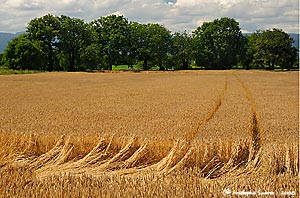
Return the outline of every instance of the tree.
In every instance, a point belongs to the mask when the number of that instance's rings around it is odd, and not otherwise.
[[[165,68],[163,64],[164,61],[166,61],[168,53],[169,53],[170,49],[171,38],[171,34],[169,30],[162,26],[158,24],[150,24],[148,25],[148,29],[150,36],[149,42],[151,52],[155,63],[159,66],[159,70],[165,70]]]
[[[101,49],[98,47],[100,46],[95,43],[93,43],[82,49],[80,51],[80,57],[82,64],[84,64],[86,68],[87,69],[91,70],[100,69],[99,67],[101,63],[101,59],[102,61],[100,54]]]
[[[281,30],[273,28],[275,29],[262,31],[260,30],[258,31],[250,37],[251,41],[251,45],[249,49],[253,54],[253,58],[252,63],[255,64],[259,63],[259,64],[267,66],[267,69],[274,70],[275,66],[279,66],[283,69],[290,69],[295,63],[297,56],[298,51],[293,45],[293,39],[286,33]]]
[[[250,36],[246,36],[245,39],[245,50],[246,48],[244,55],[242,57],[241,63],[244,68],[244,69],[248,70],[253,67],[253,66],[252,62],[254,58],[253,43],[254,38],[255,40],[256,34],[257,33],[254,33]]]
[[[57,17],[50,14],[48,14],[40,18],[36,18],[30,21],[27,27],[27,33],[29,34],[29,38],[35,40],[42,41],[45,45],[45,52],[48,56],[48,66],[46,70],[51,71],[54,69],[54,49],[55,49],[58,42],[58,36],[60,28],[60,25],[59,20]]]
[[[3,57],[3,63],[11,69],[22,70],[43,70],[44,68],[43,66],[45,62],[44,56],[43,52],[38,41],[33,41],[29,39],[27,34],[23,34],[13,39],[9,42],[7,47],[4,52]]]
[[[60,24],[60,30],[58,34],[58,38],[59,44],[58,42],[59,51],[63,54],[63,58],[65,58],[68,65],[69,66],[65,69],[68,71],[73,71],[77,70],[80,63],[80,56],[79,52],[88,45],[89,41],[91,35],[89,34],[87,26],[84,22],[85,21],[75,18],[71,18],[67,16],[62,16],[59,18]]]
[[[131,51],[133,56],[135,56],[137,60],[139,60],[143,61],[143,69],[146,70],[150,69],[148,63],[151,58],[150,41],[150,35],[148,29],[148,25],[146,24],[142,24],[135,22],[134,22],[130,24],[131,33],[132,45],[133,47]]]
[[[125,17],[121,16],[113,15],[109,15],[111,16],[102,17],[92,22],[93,29],[97,34],[97,42],[101,49],[103,60],[104,68],[107,69],[112,70],[112,65],[115,64],[117,65],[126,62],[126,59],[129,52],[130,40],[130,30],[128,21]]]
[[[165,70],[164,62],[166,62],[168,54],[170,50],[171,36],[170,31],[164,27],[158,24],[147,24],[131,23],[132,38],[132,42],[135,47],[133,51],[136,53],[137,59],[143,61],[143,69],[146,70],[150,69],[149,61],[152,61],[153,64],[157,64],[160,70]]]
[[[182,33],[176,32],[172,37],[172,47],[171,51],[172,55],[172,59],[174,59],[175,67],[175,69],[188,69],[192,58],[193,53],[192,44],[192,39],[191,35],[187,34],[186,32]]]
[[[196,60],[198,65],[203,65],[207,69],[230,69],[234,65],[238,63],[240,57],[244,54],[245,50],[245,39],[242,33],[238,22],[233,19],[225,17],[226,18],[216,19],[212,22],[205,22],[202,26],[198,27],[194,33],[194,37],[196,45],[197,51],[197,55]]]

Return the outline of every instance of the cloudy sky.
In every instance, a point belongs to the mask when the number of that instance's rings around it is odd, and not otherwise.
[[[253,32],[259,29],[279,28],[290,33],[298,33],[299,27],[299,1],[297,0],[57,0],[0,0],[0,32],[16,32],[25,30],[28,22],[33,18],[40,17],[48,13],[56,15],[66,15],[83,19],[87,22],[89,22],[99,17],[114,14],[122,14],[131,21],[135,21],[143,23],[158,23],[163,25],[172,31],[186,31],[191,32],[206,21],[211,21],[214,19],[222,17],[229,17],[234,18],[238,21],[243,32]]]

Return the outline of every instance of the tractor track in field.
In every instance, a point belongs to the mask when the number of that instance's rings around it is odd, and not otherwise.
[[[251,140],[246,139],[240,142],[230,145],[229,150],[227,145],[220,145],[217,147],[213,144],[204,146],[205,149],[202,161],[197,161],[198,154],[196,145],[191,145],[197,134],[201,133],[202,127],[213,118],[222,104],[228,85],[228,74],[226,74],[224,88],[215,102],[214,106],[206,115],[206,116],[198,121],[193,130],[187,134],[186,139],[174,141],[173,145],[166,156],[158,160],[152,160],[151,155],[154,143],[147,140],[141,140],[135,137],[132,138],[122,147],[115,142],[115,135],[109,139],[105,138],[99,140],[98,144],[87,154],[82,159],[69,159],[74,147],[65,136],[62,136],[53,148],[47,152],[39,156],[34,156],[30,155],[30,150],[36,145],[29,143],[34,141],[34,136],[29,142],[28,148],[22,153],[16,156],[10,163],[13,167],[25,168],[35,172],[38,178],[48,177],[54,175],[63,175],[67,174],[72,175],[86,175],[99,176],[105,174],[130,175],[150,174],[161,175],[169,174],[177,170],[181,170],[185,168],[195,168],[197,166],[204,178],[217,178],[223,175],[228,174],[240,175],[246,173],[250,173],[256,170],[260,164],[261,142],[261,130],[256,109],[255,102],[247,86],[240,79],[237,75],[232,74],[243,88],[245,96],[251,103],[252,107]],[[220,156],[223,154],[217,148],[227,149],[229,153],[223,152],[228,157]]]
[[[200,133],[201,132],[201,128],[214,117],[214,116],[219,109],[222,104],[223,99],[228,86],[228,76],[226,75],[224,86],[223,90],[222,90],[214,104],[214,105],[211,109],[206,115],[205,117],[199,120],[196,124],[194,128],[195,129],[188,133],[187,133],[186,137],[186,141],[188,142],[192,142],[195,139],[196,135]]]
[[[263,131],[260,123],[255,101],[247,85],[235,74],[233,74],[236,79],[241,85],[243,87],[244,93],[244,94],[247,99],[251,104],[252,115],[251,132],[251,136],[254,148],[255,153],[253,154],[257,154],[261,149],[262,145],[262,131]]]

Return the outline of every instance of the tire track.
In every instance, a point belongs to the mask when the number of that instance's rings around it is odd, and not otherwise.
[[[251,143],[249,146],[249,155],[248,160],[244,169],[236,171],[235,174],[237,175],[248,174],[254,172],[256,172],[262,165],[262,146],[263,148],[262,139],[262,131],[263,131],[261,126],[258,114],[255,101],[247,85],[235,74],[233,74],[236,79],[240,84],[243,88],[245,96],[250,103],[251,103],[252,117],[250,126],[251,126],[250,130],[251,136]]]
[[[251,104],[252,114],[251,133],[252,140],[254,149],[255,150],[255,154],[261,149],[262,145],[262,128],[260,123],[255,101],[249,89],[245,83],[235,74],[233,74],[233,75],[243,88],[245,96]]]
[[[190,143],[195,140],[195,137],[200,133],[203,126],[213,118],[216,113],[219,109],[222,104],[223,99],[228,86],[228,77],[226,73],[224,88],[215,102],[214,106],[212,108],[206,115],[206,116],[197,123],[194,128],[196,128],[187,134],[185,140]]]

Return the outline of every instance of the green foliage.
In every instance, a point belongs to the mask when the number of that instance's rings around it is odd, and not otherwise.
[[[160,71],[161,70],[165,70],[165,66],[163,64],[166,60],[168,54],[170,50],[171,36],[171,34],[169,30],[168,30],[164,27],[158,24],[148,24],[149,43],[149,46],[152,58],[155,65],[158,65]]]
[[[42,50],[41,43],[38,41],[32,41],[29,39],[27,34],[23,34],[19,36],[18,36],[8,43],[8,45],[4,52],[3,57],[3,64],[9,68],[9,69],[20,70],[43,70],[43,65],[45,62],[44,55]]]
[[[137,59],[143,61],[143,65],[142,66],[144,70],[146,70],[150,69],[148,62],[151,58],[150,39],[150,35],[148,29],[148,25],[144,24],[140,24],[140,23],[135,22],[130,24],[131,31],[132,33],[132,38],[131,36],[133,43],[132,41],[133,46],[131,51]]]
[[[50,14],[48,14],[40,18],[36,18],[30,21],[27,27],[27,31],[29,35],[29,38],[33,40],[37,40],[43,42],[45,46],[44,52],[48,55],[48,65],[46,69],[46,70],[50,71],[54,70],[54,51],[56,47],[58,42],[58,38],[60,27],[59,18]]]
[[[80,58],[82,62],[82,64],[84,64],[87,70],[91,70],[102,69],[100,65],[102,60],[100,55],[101,53],[101,51],[100,46],[95,43],[93,43],[84,48],[81,48],[80,53]]]
[[[61,54],[60,57],[61,58],[62,67],[64,70],[71,71],[79,70],[80,64],[81,64],[80,53],[88,44],[89,43],[91,43],[90,38],[91,35],[88,30],[87,25],[88,24],[85,24],[83,20],[67,17],[69,16],[62,16],[59,18],[60,24],[60,29],[58,34],[58,38],[59,42],[57,45]]]
[[[187,32],[182,33],[176,32],[172,37],[172,43],[171,52],[172,56],[169,58],[173,59],[171,61],[171,63],[175,69],[182,69],[184,70],[189,68],[193,57],[193,53],[192,36],[186,33]]]
[[[139,60],[143,61],[143,66],[142,66],[144,70],[148,70],[152,67],[156,65],[158,66],[160,70],[165,70],[165,65],[167,61],[169,51],[170,51],[171,34],[169,30],[162,26],[158,24],[147,24],[131,23],[132,41],[133,49],[132,47],[132,52],[137,58]]]
[[[207,69],[230,69],[234,65],[238,63],[240,57],[244,54],[245,44],[245,39],[240,29],[238,22],[233,19],[229,18],[223,18],[219,19],[216,19],[212,22],[206,22],[201,26],[194,32],[195,46],[197,51],[197,55],[196,57],[198,65],[203,65]]]
[[[126,63],[126,59],[129,52],[130,40],[130,33],[129,22],[125,17],[121,16],[113,15],[109,15],[111,16],[101,17],[91,23],[97,35],[96,37],[96,41],[99,45],[101,50],[99,55],[103,57],[102,64],[103,62],[103,68],[111,70],[113,64],[121,64]]]
[[[17,74],[32,74],[40,72],[36,70],[26,70],[28,69],[22,70],[16,70],[10,69],[6,66],[0,66],[0,75],[4,75]]]
[[[256,68],[264,68],[273,69],[278,66],[284,69],[291,69],[297,62],[298,50],[292,46],[293,40],[283,31],[276,29],[257,32],[245,38],[242,34],[238,22],[230,18],[216,19],[212,22],[204,22],[191,36],[185,32],[172,34],[168,29],[158,24],[142,24],[135,22],[130,22],[123,16],[112,15],[100,18],[90,23],[86,23],[80,19],[63,16],[58,17],[50,14],[41,17],[32,19],[28,24],[27,33],[12,40],[8,45],[1,59],[1,64],[16,70],[28,69],[46,71],[78,71],[107,69],[111,70],[120,68],[149,70],[150,69],[164,70],[169,69],[200,69],[230,69],[234,66],[247,69]]]
[[[293,39],[286,33],[281,30],[277,29],[271,29],[273,30],[258,31],[249,37],[249,47],[247,53],[250,57],[251,63],[255,66],[266,67],[267,69],[274,70],[275,66],[279,66],[283,69],[291,69],[295,63],[297,59],[297,55],[298,51],[293,45]]]
[[[0,66],[4,64],[3,61],[3,54],[0,54]]]

